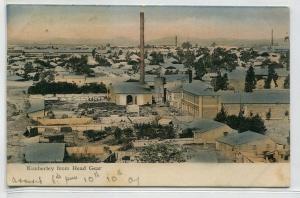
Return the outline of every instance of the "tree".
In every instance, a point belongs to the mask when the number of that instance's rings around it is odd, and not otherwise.
[[[218,75],[215,80],[214,87],[214,91],[223,90],[227,90],[228,88],[228,77],[226,73],[222,76],[220,72],[219,71]]]
[[[245,92],[252,92],[253,90],[253,88],[254,90],[256,86],[256,82],[254,68],[251,66],[250,66],[247,72],[245,80]]]
[[[266,130],[266,128],[264,124],[264,122],[261,117],[257,114],[256,115],[250,118],[248,118],[249,120],[248,119],[249,125],[249,129],[247,129],[261,134],[265,134]]]
[[[222,106],[221,110],[216,116],[214,120],[219,122],[224,123],[231,127],[233,129],[238,130],[239,133],[244,132],[250,130],[261,134],[265,134],[266,128],[264,124],[264,122],[258,114],[257,114],[254,116],[246,117],[244,116],[242,111],[238,114],[240,115],[227,115],[227,113],[223,107]]]
[[[111,66],[111,64],[105,57],[98,55],[95,57],[95,59],[99,64],[101,66]]]
[[[24,66],[24,78],[27,79],[29,78],[28,74],[32,72],[34,72],[34,68],[33,67],[32,62],[27,62]]]
[[[160,63],[164,63],[164,61],[163,54],[161,52],[157,53],[158,52],[154,51],[150,53],[150,55],[152,58],[150,61],[150,65],[159,65]]]
[[[61,82],[48,82],[44,80],[43,80],[28,88],[28,94],[43,94],[41,95],[50,94],[69,94],[88,93],[104,93],[108,92],[106,86],[102,83],[99,84],[93,83],[86,85],[81,86],[83,87],[78,87],[77,85],[73,83]]]
[[[96,49],[95,47],[92,51],[92,57],[95,58],[96,53]]]
[[[226,123],[227,117],[227,112],[225,110],[224,106],[222,106],[220,112],[218,112],[214,120],[220,122],[224,123],[225,121]]]
[[[202,62],[197,62],[196,64],[195,62],[194,68],[195,66],[196,75],[196,79],[201,80],[202,80],[202,78],[207,72],[205,67],[204,64],[200,63]]]
[[[133,136],[133,130],[130,128],[125,128],[123,131],[125,136],[128,138],[134,137]]]
[[[274,68],[274,64],[273,66],[272,64],[268,66],[268,75],[266,81],[265,79],[265,83],[264,87],[265,89],[269,89],[271,88],[271,84],[272,80],[274,81],[275,85],[275,87],[278,87],[277,82],[278,76]]]
[[[192,44],[188,41],[182,43],[182,48],[184,49],[188,49],[192,47]]]
[[[186,50],[188,51],[184,52],[184,63],[185,67],[190,68],[194,65],[195,57],[194,53],[192,52],[194,51]]]
[[[117,127],[114,132],[114,135],[115,141],[116,139],[119,144],[120,142],[121,141],[123,136],[122,131],[119,127]]]
[[[269,109],[269,110],[266,114],[266,119],[269,120],[270,120],[271,116],[271,109]]]

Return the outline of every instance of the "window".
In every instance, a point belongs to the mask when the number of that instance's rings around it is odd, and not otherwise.
[[[228,132],[223,132],[223,135],[226,136],[228,135]]]
[[[256,145],[252,145],[252,149],[255,150],[256,150],[257,146],[256,148]]]

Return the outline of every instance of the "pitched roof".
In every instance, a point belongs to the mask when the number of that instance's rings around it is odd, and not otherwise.
[[[269,137],[252,131],[245,131],[247,132],[237,133],[232,133],[226,136],[219,138],[217,141],[234,146],[236,145],[240,145],[249,143],[266,139],[269,139]]]
[[[237,104],[241,103],[248,104],[289,104],[290,102],[290,94],[289,90],[256,90],[253,92],[244,92],[224,91],[220,91],[218,92],[220,96],[221,102],[221,103],[226,104]]]
[[[25,158],[26,162],[35,162],[39,163],[44,162],[63,162],[65,151],[65,144],[63,143],[34,143],[36,144],[31,144],[26,147],[25,154]]]
[[[112,89],[114,93],[125,94],[139,94],[148,93],[152,93],[151,89],[144,84],[143,84],[139,82],[121,82],[123,83],[118,83],[112,86]]]
[[[185,91],[195,95],[202,96],[219,95],[215,92],[214,92],[211,86],[207,84],[200,81],[195,81],[191,83],[187,83],[183,85],[183,91]]]
[[[213,120],[203,119],[198,119],[191,122],[182,124],[181,128],[184,130],[187,129],[192,129],[196,131],[194,132],[201,133],[214,129],[219,128],[225,126],[226,126],[226,124],[218,122]]]

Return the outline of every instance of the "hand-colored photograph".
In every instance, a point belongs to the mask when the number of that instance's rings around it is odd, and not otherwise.
[[[255,167],[248,171],[249,176],[256,166],[270,167],[277,166],[284,167],[278,175],[279,186],[287,186],[289,181],[290,145],[290,73],[289,7],[224,7],[184,6],[117,6],[57,5],[20,5],[8,4],[7,9],[7,161],[9,166],[20,165],[25,167],[24,171],[42,167],[47,164],[73,165],[72,171],[76,170],[76,165],[89,164],[109,166],[132,166],[132,172],[135,166],[141,168],[160,165],[164,167],[207,166],[217,167],[240,166]],[[38,185],[43,183],[41,179],[18,179],[12,168],[8,168],[8,175],[14,175],[8,184],[15,185]],[[146,187],[156,185],[151,179],[143,181],[142,175],[139,182]],[[251,181],[244,185],[255,186],[266,186],[261,180],[256,184]],[[272,180],[272,174],[268,173],[266,184]],[[239,186],[229,182],[228,186]],[[223,182],[214,185],[228,185]],[[174,185],[166,181],[165,185]],[[197,181],[190,185],[197,186]],[[162,173],[161,177],[169,177]],[[119,183],[121,187],[127,184]],[[198,185],[205,186],[204,182]]]

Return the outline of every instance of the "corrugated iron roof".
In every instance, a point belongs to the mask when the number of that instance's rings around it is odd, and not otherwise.
[[[139,82],[121,82],[123,83],[119,83],[112,86],[112,89],[114,93],[125,94],[141,94],[152,93],[151,89],[146,85]]]
[[[63,143],[34,143],[36,144],[31,144],[26,147],[25,154],[25,158],[26,162],[36,163],[51,162],[63,162],[64,157],[65,153],[65,144]]]
[[[187,129],[191,129],[198,133],[202,133],[213,129],[221,127],[226,126],[226,124],[218,122],[213,120],[203,119],[198,119],[191,122],[182,124],[181,128],[184,130]]]
[[[217,141],[234,146],[236,145],[240,145],[250,143],[257,141],[258,141],[266,139],[270,139],[268,136],[264,135],[251,131],[245,131],[247,132],[237,133],[232,133],[226,136],[219,138]]]
[[[195,81],[195,82],[183,84],[183,91],[185,91],[195,95],[201,96],[205,96],[218,95],[218,93],[213,91],[213,90],[212,86],[203,82],[197,81]]]
[[[248,104],[289,104],[290,102],[290,94],[289,90],[257,90],[253,92],[244,92],[224,91],[219,91],[220,98],[221,103],[226,104],[241,104],[239,103]]]

